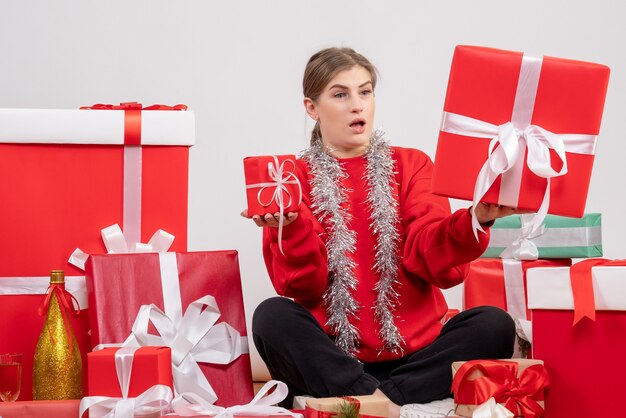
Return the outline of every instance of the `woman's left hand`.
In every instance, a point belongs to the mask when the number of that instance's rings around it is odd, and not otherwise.
[[[517,209],[511,207],[488,203],[480,202],[474,209],[474,213],[479,223],[484,224],[492,221],[499,218],[515,214],[524,214],[533,213],[533,211]]]

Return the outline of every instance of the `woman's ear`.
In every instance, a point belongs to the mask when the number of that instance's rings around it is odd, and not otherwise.
[[[319,117],[317,113],[316,108],[315,102],[311,99],[307,97],[305,97],[304,102],[305,109],[307,113],[313,120],[318,121]]]

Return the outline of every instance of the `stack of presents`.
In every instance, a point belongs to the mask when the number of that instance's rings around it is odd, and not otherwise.
[[[0,110],[0,230],[4,234],[0,244],[0,352],[19,352],[25,355],[20,400],[27,405],[32,393],[32,359],[44,318],[37,313],[54,267],[66,271],[66,286],[80,304],[80,312],[70,319],[82,353],[84,397],[79,406],[84,416],[101,417],[115,410],[115,417],[178,415],[283,415],[290,412],[273,406],[284,398],[286,387],[280,382],[270,382],[254,399],[237,251],[187,252],[188,152],[194,141],[194,115],[183,106],[149,106],[129,103],[118,106],[100,105],[78,110]],[[464,308],[490,304],[507,310],[516,321],[521,344],[515,360],[491,359],[452,364],[456,415],[471,416],[482,410],[505,408],[512,414],[501,416],[591,417],[608,416],[622,409],[620,391],[626,367],[619,359],[626,342],[626,263],[601,259],[600,215],[584,212],[610,69],[597,64],[476,47],[458,46],[454,54],[435,162],[432,191],[443,196],[522,208],[539,213],[499,219],[491,228],[491,244],[483,257],[473,262],[464,289]],[[275,170],[285,162],[272,157],[257,164],[256,175],[246,174],[248,184],[264,186],[284,209],[298,200],[288,170]],[[361,415],[384,416],[387,409],[365,399],[311,400],[306,413],[328,411],[342,402],[360,403]],[[72,416],[78,415],[78,401],[74,401]],[[248,191],[250,201],[260,194]]]

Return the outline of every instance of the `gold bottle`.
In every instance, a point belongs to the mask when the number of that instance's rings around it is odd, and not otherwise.
[[[82,364],[81,355],[77,340],[72,329],[69,309],[74,309],[65,288],[64,270],[52,270],[50,274],[50,285],[43,308],[47,308],[44,324],[34,355],[33,376],[33,400],[43,400],[78,399],[82,398]]]

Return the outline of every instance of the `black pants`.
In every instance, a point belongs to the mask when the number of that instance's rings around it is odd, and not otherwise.
[[[445,324],[439,336],[428,346],[397,360],[383,362],[363,363],[347,355],[337,347],[311,314],[304,307],[287,298],[275,297],[262,302],[254,313],[252,328],[254,342],[273,379],[281,380],[289,386],[290,396],[280,405],[290,407],[294,395],[306,394],[317,397],[371,394],[378,388],[397,404],[424,403],[449,397],[452,379],[451,362],[463,360],[511,358],[515,336],[515,325],[509,314],[498,308],[485,306],[471,309],[457,314]]]

